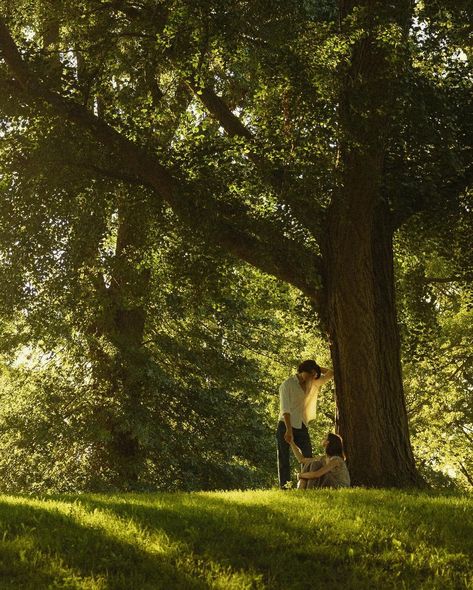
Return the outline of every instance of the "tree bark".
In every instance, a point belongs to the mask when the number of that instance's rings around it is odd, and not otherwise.
[[[395,65],[389,52],[377,38],[376,28],[370,28],[374,15],[369,16],[360,26],[365,33],[354,46],[350,67],[345,76],[340,108],[340,125],[341,129],[339,187],[328,210],[327,231],[322,244],[325,272],[324,282],[326,302],[324,313],[325,324],[330,337],[339,417],[339,430],[345,442],[350,472],[354,485],[407,487],[420,484],[410,444],[400,365],[400,344],[396,313],[393,262],[393,222],[387,201],[382,196],[382,181],[385,139],[395,107]],[[396,14],[401,22],[406,21],[400,9]]]
[[[371,215],[348,212],[342,217],[334,214],[330,222],[326,251],[326,325],[330,338],[335,377],[339,425],[339,431],[344,440],[353,484],[380,487],[405,487],[419,484],[409,440],[407,415],[402,384],[400,361],[400,346],[396,316],[393,269],[392,231],[386,209],[381,202]],[[364,185],[367,191],[372,181],[362,174],[357,186]],[[350,190],[353,201],[357,201],[353,185]]]

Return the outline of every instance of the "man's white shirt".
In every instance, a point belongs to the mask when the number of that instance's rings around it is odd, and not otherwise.
[[[307,426],[310,421],[315,419],[316,415],[318,394],[321,387],[314,382],[308,394],[306,395],[299,382],[297,375],[293,375],[283,382],[279,388],[280,400],[280,414],[279,419],[283,420],[283,413],[289,413],[291,417],[291,425],[295,428],[301,428],[303,423]]]

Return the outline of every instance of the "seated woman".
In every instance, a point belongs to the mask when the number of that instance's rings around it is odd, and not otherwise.
[[[322,443],[326,452],[325,457],[313,458],[304,457],[299,448],[291,441],[291,447],[297,459],[303,466],[302,472],[299,475],[299,480],[298,489],[304,489],[318,487],[329,487],[333,488],[350,487],[350,476],[345,461],[345,456],[343,448],[343,439],[338,435],[333,433],[329,433]]]

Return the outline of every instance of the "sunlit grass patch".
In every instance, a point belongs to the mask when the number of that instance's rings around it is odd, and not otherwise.
[[[197,493],[59,496],[47,498],[2,497],[0,504],[2,536],[0,559],[1,589],[25,589],[59,588],[143,590],[161,588],[307,588],[311,587],[340,588],[473,588],[473,502],[471,497],[398,491],[352,489],[299,492],[262,491]]]

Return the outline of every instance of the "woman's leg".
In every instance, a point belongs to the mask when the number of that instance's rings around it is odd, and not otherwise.
[[[302,472],[307,472],[316,471],[322,467],[325,463],[320,459],[312,461],[311,463],[304,464]],[[300,489],[311,489],[319,487],[320,478],[314,478],[316,479],[304,480],[299,480],[304,482],[304,486]]]

